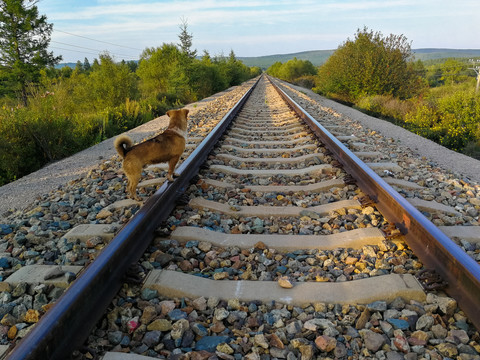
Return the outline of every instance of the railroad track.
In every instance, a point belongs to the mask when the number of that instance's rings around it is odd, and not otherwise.
[[[433,211],[426,202],[408,202],[387,184],[415,190],[419,185],[376,174],[396,171],[395,164],[377,160],[364,164],[341,141],[354,148],[355,138],[343,135],[329,136],[326,129],[336,132],[344,126],[339,123],[322,125],[300,109],[284,92],[278,90],[263,76],[238,105],[239,113],[233,108],[218,125],[203,138],[194,138],[177,170],[181,174],[174,183],[162,185],[85,270],[57,302],[10,353],[8,359],[65,358],[86,341],[85,359],[95,352],[127,351],[165,358],[191,352],[198,356],[217,351],[220,358],[258,358],[262,354],[280,358],[311,358],[315,356],[368,357],[378,351],[404,353],[421,352],[449,356],[467,352],[466,345],[473,356],[480,339],[472,326],[448,332],[452,342],[431,341],[433,325],[435,336],[451,321],[468,325],[467,319],[457,312],[455,301],[442,295],[444,290],[457,301],[472,323],[479,327],[480,277],[479,265],[422,215],[414,206]],[[382,158],[382,154],[357,150],[357,156],[370,160]],[[127,281],[124,275],[133,262],[139,264]],[[469,338],[451,346],[464,333]],[[446,206],[435,211],[454,211]],[[418,279],[429,289],[424,291]],[[115,358],[109,352],[104,359]]]

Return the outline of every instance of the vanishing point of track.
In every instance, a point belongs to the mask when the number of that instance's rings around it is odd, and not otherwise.
[[[227,300],[235,298],[241,301],[274,301],[297,305],[319,302],[347,304],[352,302],[367,303],[377,300],[391,301],[400,296],[420,301],[425,295],[414,276],[427,268],[435,270],[423,281],[432,288],[442,286],[449,295],[455,298],[474,325],[480,328],[480,266],[427,219],[373,170],[362,161],[279,88],[277,93],[268,79],[261,77],[239,102],[207,136],[195,146],[177,169],[179,176],[173,183],[165,183],[148,199],[140,210],[88,267],[9,355],[8,359],[65,358],[75,349],[81,346],[123,284],[125,273],[131,264],[154,256],[145,252],[161,227],[167,230],[165,235],[177,244],[189,244],[209,243],[209,246],[239,248],[239,255],[250,260],[250,266],[240,267],[230,261],[224,262],[223,271],[215,271],[214,263],[200,265],[192,253],[186,263],[172,257],[163,270],[153,270],[143,283],[166,297],[216,297]],[[396,274],[393,266],[387,266],[374,277],[368,276],[353,262],[338,280],[321,270],[336,262],[317,256],[319,250],[376,246],[385,252],[394,251],[404,240],[420,261],[413,260],[407,273]],[[300,274],[284,272],[285,267],[268,268],[274,257],[296,252],[303,255],[306,265]],[[174,213],[180,221],[174,226],[164,227]],[[248,249],[256,249],[265,252],[264,256],[249,256]],[[214,221],[206,219],[205,214],[217,214]],[[182,220],[182,214],[188,213],[188,219]],[[212,187],[218,190],[214,194],[209,192]]]

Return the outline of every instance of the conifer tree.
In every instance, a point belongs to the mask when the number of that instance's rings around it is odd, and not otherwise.
[[[25,106],[27,103],[28,85],[37,83],[40,77],[40,71],[46,67],[54,65],[60,61],[61,57],[56,57],[48,50],[53,25],[48,23],[45,15],[39,15],[35,0],[0,0],[0,78],[4,84],[3,92],[8,95],[16,95]]]
[[[179,26],[181,31],[178,37],[180,41],[179,47],[183,54],[187,56],[188,58],[193,59],[196,57],[197,51],[191,49],[193,36],[191,33],[188,33],[188,25],[186,19],[182,18],[182,24]]]
[[[91,66],[87,57],[85,57],[84,60],[83,64],[83,68],[87,73],[91,68]]]

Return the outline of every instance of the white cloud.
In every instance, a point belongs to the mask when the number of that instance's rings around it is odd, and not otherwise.
[[[53,37],[59,41],[70,42],[80,45],[80,40],[56,31],[60,30],[104,41],[140,48],[160,45],[164,42],[178,42],[179,26],[183,17],[187,20],[190,32],[194,35],[193,46],[201,51],[207,48],[212,54],[220,49],[233,50],[240,56],[245,53],[266,55],[271,51],[278,53],[278,48],[285,52],[313,49],[333,49],[355,33],[356,29],[366,26],[374,31],[379,31],[385,34],[407,34],[408,38],[418,44],[426,44],[432,42],[432,46],[451,46],[456,42],[458,47],[479,48],[480,44],[476,35],[477,29],[478,0],[462,0],[461,5],[450,0],[300,0],[207,0],[203,1],[185,0],[43,0],[37,3],[40,13],[45,13],[49,21],[54,23]],[[105,46],[97,44],[94,48]]]

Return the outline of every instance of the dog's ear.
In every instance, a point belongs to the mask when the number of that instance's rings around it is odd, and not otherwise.
[[[170,110],[165,113],[170,117],[171,117],[172,110]]]
[[[182,111],[184,112],[185,116],[188,115],[189,111],[188,109],[183,109]]]

